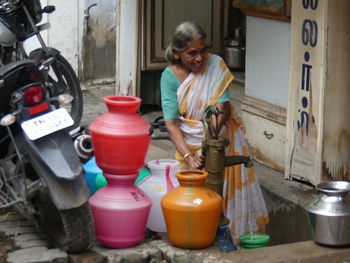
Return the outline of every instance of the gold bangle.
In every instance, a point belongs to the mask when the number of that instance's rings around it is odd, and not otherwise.
[[[188,156],[192,155],[191,152],[186,153],[183,157],[185,160]]]

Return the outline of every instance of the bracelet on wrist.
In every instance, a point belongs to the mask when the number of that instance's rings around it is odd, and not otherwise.
[[[193,153],[189,152],[187,153],[182,157],[185,159],[188,157],[192,155],[192,154]]]

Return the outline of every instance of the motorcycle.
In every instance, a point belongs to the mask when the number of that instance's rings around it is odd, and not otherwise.
[[[50,27],[48,23],[38,25],[42,19],[42,14],[46,13],[49,14],[55,11],[55,7],[51,6],[41,7],[40,0],[0,0],[0,58],[2,65],[15,61],[31,58],[39,63],[51,57],[54,59],[48,71],[47,77],[50,84],[48,88],[50,96],[54,97],[60,94],[67,93],[71,94],[74,98],[71,103],[64,107],[68,110],[74,121],[74,125],[69,129],[77,128],[81,122],[83,107],[83,100],[82,93],[79,81],[74,71],[69,63],[60,53],[56,48],[47,47],[40,34],[41,31]],[[41,47],[27,54],[24,48],[23,42],[35,35],[40,43]],[[60,105],[55,104],[56,108]]]
[[[88,204],[89,190],[83,175],[83,168],[67,128],[75,123],[66,109],[56,106],[65,103],[69,103],[72,98],[69,94],[61,94],[52,98],[47,89],[44,73],[54,60],[50,58],[37,65],[35,61],[25,60],[10,63],[0,68],[0,209],[15,209],[33,221],[47,236],[54,246],[58,247],[68,252],[79,252],[88,248],[93,244],[95,238],[93,218]]]

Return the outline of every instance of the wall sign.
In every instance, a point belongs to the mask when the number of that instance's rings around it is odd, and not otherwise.
[[[325,1],[311,0],[297,0],[293,3],[292,36],[292,44],[290,76],[289,99],[287,121],[287,136],[286,165],[285,174],[287,178],[294,177],[316,183],[321,175],[320,166],[320,136],[319,132],[322,125],[320,116],[321,112],[320,107],[323,103],[323,97],[324,55],[324,31],[323,23],[325,22],[324,11]]]

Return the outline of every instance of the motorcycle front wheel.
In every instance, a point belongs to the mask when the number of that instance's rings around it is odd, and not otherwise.
[[[42,194],[33,199],[33,204],[37,212],[34,216],[38,225],[47,236],[50,242],[56,247],[60,248],[65,251],[71,253],[76,253],[81,252],[91,247],[95,240],[95,232],[92,215],[88,203],[86,203],[79,207],[66,210],[58,210],[47,194]]]
[[[64,93],[69,94],[73,97],[73,101],[69,104],[65,105],[60,105],[60,107],[66,108],[70,114],[74,121],[73,127],[70,127],[69,130],[76,128],[80,125],[81,120],[83,111],[83,97],[80,84],[78,79],[73,69],[67,60],[60,54],[56,54],[54,62],[50,66],[48,74],[48,82],[52,84],[49,89],[50,97],[54,97]]]

